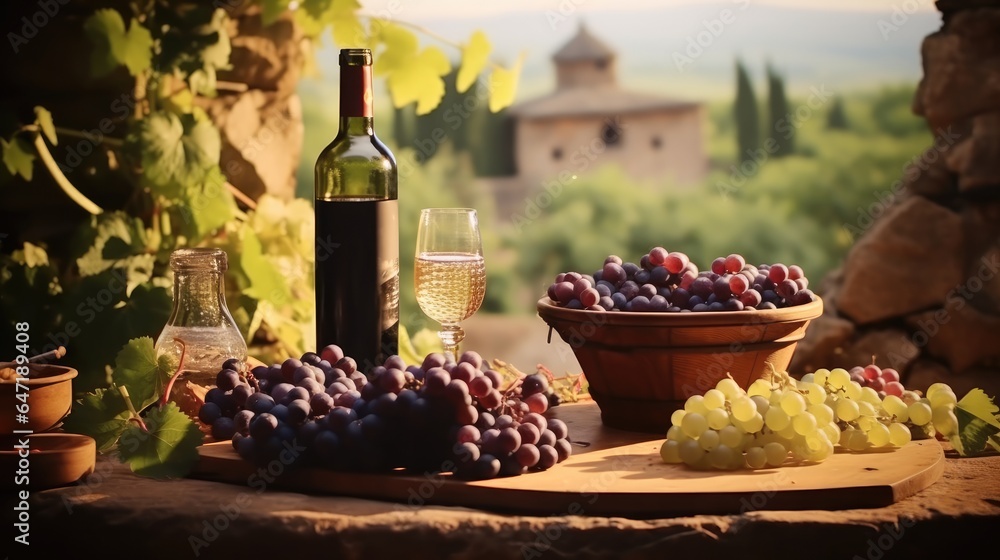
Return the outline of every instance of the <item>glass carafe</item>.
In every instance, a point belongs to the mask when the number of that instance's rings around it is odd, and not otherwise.
[[[157,357],[170,354],[175,364],[179,361],[184,350],[183,373],[171,394],[171,400],[177,399],[181,391],[182,380],[206,387],[214,386],[216,377],[226,359],[235,358],[243,364],[247,358],[246,343],[227,307],[224,292],[224,275],[227,268],[227,255],[222,249],[192,248],[176,250],[171,254],[170,265],[173,275],[173,306],[171,314],[155,345]]]

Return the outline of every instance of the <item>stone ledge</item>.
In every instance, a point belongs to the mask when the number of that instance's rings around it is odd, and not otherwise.
[[[92,552],[100,557],[185,558],[318,557],[362,559],[404,557],[408,560],[427,558],[717,558],[728,556],[771,558],[799,557],[822,558],[955,558],[972,553],[979,541],[988,542],[1000,521],[1000,456],[965,459],[949,457],[941,480],[912,497],[885,508],[832,511],[761,511],[735,516],[700,516],[645,520],[576,516],[513,516],[455,507],[412,508],[400,504],[352,498],[266,491],[260,494],[249,487],[195,480],[159,482],[134,476],[124,466],[102,458],[91,484],[33,493],[31,504],[31,555],[71,551],[81,555]],[[225,506],[241,512],[213,541],[204,533],[206,520],[221,515]],[[194,535],[208,544],[195,555],[190,543]]]

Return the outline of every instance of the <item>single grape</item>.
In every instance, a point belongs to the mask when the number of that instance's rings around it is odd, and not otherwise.
[[[720,437],[718,432],[712,429],[707,429],[698,436],[697,440],[702,449],[709,451],[720,445]]]
[[[944,407],[949,405],[953,405],[957,403],[957,397],[953,391],[949,388],[944,388],[928,395],[928,399],[932,407],[935,408]]]
[[[528,405],[530,412],[538,413],[541,414],[547,412],[549,400],[548,396],[543,393],[536,393],[523,399],[523,402]]]
[[[250,423],[256,414],[250,410],[242,410],[237,412],[233,419],[235,431],[244,435],[248,435]]]
[[[890,381],[885,384],[885,391],[887,395],[902,397],[903,393],[905,390],[903,384],[897,381]]]
[[[736,448],[739,447],[744,437],[745,433],[737,427],[731,425],[722,428],[719,432],[720,443],[724,444],[732,448]]]
[[[199,408],[198,417],[200,421],[209,426],[213,424],[215,420],[222,416],[222,410],[218,405],[212,402],[206,402]]]
[[[746,458],[747,466],[753,469],[757,469],[765,467],[767,463],[767,455],[765,451],[762,447],[751,447],[747,449]]]
[[[663,462],[670,464],[676,464],[682,462],[679,452],[680,446],[679,442],[667,439],[663,442],[660,448],[660,455]]]
[[[232,439],[236,432],[234,420],[231,418],[220,416],[211,425],[211,434],[213,438],[220,441]]]
[[[538,445],[537,448],[539,452],[539,460],[535,467],[540,470],[546,470],[552,467],[558,462],[559,456],[557,451],[553,445],[549,445]]]
[[[709,427],[715,430],[719,430],[731,424],[730,423],[729,415],[724,408],[714,408],[716,409],[709,410],[706,416]]]
[[[766,457],[766,464],[773,467],[777,467],[782,465],[786,459],[788,454],[788,450],[782,443],[773,441],[764,445],[763,449]]]
[[[255,416],[251,422],[249,428],[250,434],[255,440],[264,441],[277,429],[279,423],[277,417],[269,413],[263,413]]]
[[[860,415],[859,404],[853,400],[844,398],[837,401],[835,412],[837,417],[839,420],[848,421],[856,420]]]
[[[560,439],[556,441],[554,447],[557,451],[558,457],[558,462],[562,462],[569,458],[572,454],[572,447],[568,440],[564,439]]]
[[[770,266],[768,273],[768,279],[775,283],[776,285],[788,278],[789,269],[783,264],[778,263]]]
[[[918,401],[908,406],[909,420],[916,426],[924,426],[931,422],[932,418],[932,413],[931,406],[925,403]]]
[[[881,423],[876,422],[871,428],[868,433],[868,438],[873,447],[882,447],[888,445],[890,441],[890,432],[888,427]]]
[[[717,383],[716,388],[722,392],[728,399],[732,400],[737,396],[745,393],[732,378],[727,377],[722,379]]]
[[[944,437],[949,437],[958,432],[958,422],[957,417],[953,410],[953,406],[949,405],[943,405],[941,406],[935,406],[932,411],[932,423],[936,431]]]
[[[804,412],[795,416],[792,421],[795,432],[801,435],[807,436],[813,433],[817,430],[817,421],[815,416],[808,412]]]
[[[787,413],[779,406],[772,406],[765,415],[765,425],[771,430],[776,432],[782,430],[790,424],[791,420]]]
[[[555,435],[557,439],[567,439],[569,434],[567,426],[563,420],[555,418],[548,419],[547,429],[551,431]]]
[[[681,426],[685,434],[692,438],[696,438],[708,428],[708,423],[706,418],[701,414],[693,412],[690,412],[683,417]]]
[[[748,422],[757,412],[756,403],[748,397],[740,396],[731,402],[731,408],[733,417],[741,422]]]
[[[849,372],[842,368],[836,368],[832,370],[831,369],[828,380],[829,384],[835,389],[843,388],[852,382]]]
[[[539,372],[525,376],[521,385],[521,392],[523,396],[528,396],[539,393],[544,393],[549,386],[547,377]]]
[[[238,371],[230,369],[223,369],[217,374],[216,381],[217,386],[224,391],[231,391],[241,382]]]
[[[702,401],[706,409],[709,410],[723,407],[725,403],[726,397],[719,389],[709,389],[703,396]]]
[[[679,448],[679,456],[684,463],[689,466],[697,466],[705,457],[706,453],[700,446],[697,440],[691,439],[680,443]]]
[[[788,416],[793,417],[800,414],[806,410],[807,403],[804,397],[796,391],[788,391],[782,395],[780,402],[780,406]]]
[[[890,444],[896,447],[902,447],[911,441],[912,436],[910,430],[902,423],[895,422],[889,425],[890,440]]]

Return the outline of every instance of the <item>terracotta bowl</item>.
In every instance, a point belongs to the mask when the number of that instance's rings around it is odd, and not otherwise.
[[[77,370],[69,367],[46,364],[29,364],[30,372],[28,379],[22,383],[28,387],[28,400],[29,409],[27,423],[16,422],[16,406],[22,404],[17,398],[16,380],[0,380],[0,421],[0,435],[10,435],[15,429],[29,429],[36,433],[50,430],[58,425],[70,411],[73,402],[72,381],[78,374]],[[17,366],[8,362],[0,364],[0,368]]]
[[[13,475],[5,477],[6,481],[2,486],[15,490],[26,485],[32,489],[45,489],[68,485],[95,471],[96,462],[96,441],[90,437],[77,434],[59,433],[36,433],[29,436],[5,437],[0,439],[4,444],[0,452],[0,468],[7,473],[15,473],[22,465],[21,449],[17,448],[18,442],[27,439],[27,458],[29,475],[24,479],[18,479]]]
[[[823,304],[821,299],[805,305],[771,310],[727,312],[685,313],[648,312],[642,313],[575,310],[557,307],[546,297],[537,302],[538,314],[572,349],[582,368],[605,425],[626,430],[665,434],[672,412],[682,407],[688,397],[705,392],[728,374],[744,389],[772,367],[780,371],[788,367],[797,343],[803,336],[810,321],[822,314]]]

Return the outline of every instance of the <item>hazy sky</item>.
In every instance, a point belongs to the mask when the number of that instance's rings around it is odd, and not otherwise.
[[[367,12],[376,12],[393,5],[409,12],[410,6],[419,10],[420,19],[457,17],[486,16],[501,12],[528,11],[536,12],[570,10],[584,14],[608,10],[623,11],[684,4],[721,4],[730,3],[740,5],[754,4],[835,10],[891,11],[894,6],[911,11],[935,11],[933,0],[715,0],[704,2],[695,2],[691,0],[505,0],[501,2],[493,2],[462,0],[424,0],[417,4],[407,4],[410,0],[370,0],[362,3]]]

